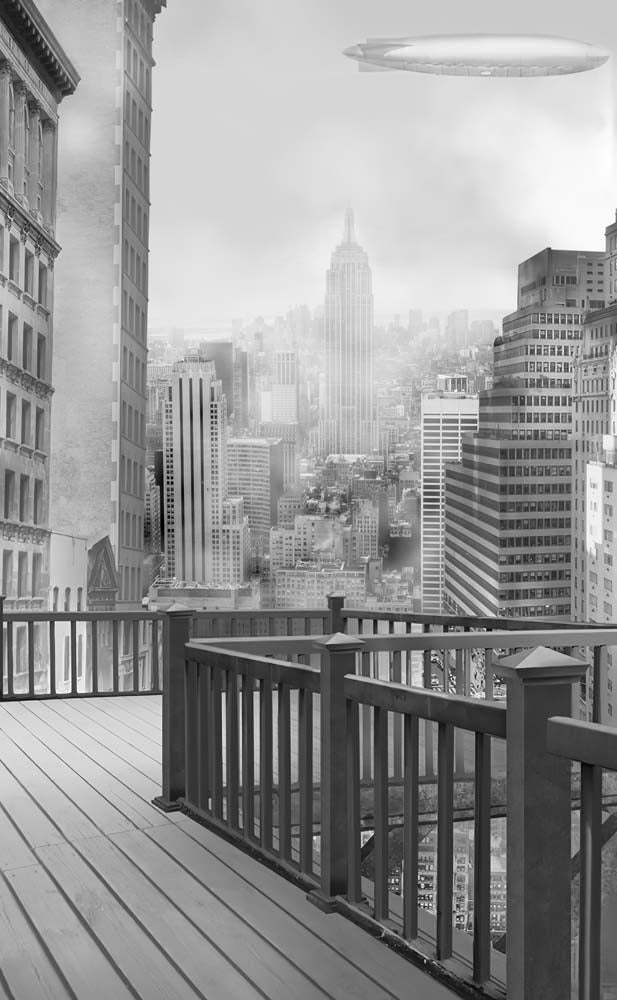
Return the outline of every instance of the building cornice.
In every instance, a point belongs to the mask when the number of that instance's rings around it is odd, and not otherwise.
[[[80,79],[79,75],[32,0],[0,0],[0,17],[28,57],[59,100],[75,91]]]
[[[52,386],[20,368],[20,367],[5,359],[0,357],[0,375],[4,375],[7,379],[11,383],[19,386],[28,392],[34,392],[40,399],[48,399],[53,394],[54,390]]]
[[[0,180],[0,210],[4,211],[6,218],[9,223],[14,221],[20,231],[21,236],[24,241],[30,234],[34,242],[36,251],[44,248],[50,259],[50,264],[60,253],[61,248],[47,227],[33,216],[30,211],[13,196]]]
[[[0,536],[3,540],[8,541],[16,540],[23,543],[42,545],[46,542],[51,533],[49,529],[38,526],[24,524],[7,520],[0,520]]]

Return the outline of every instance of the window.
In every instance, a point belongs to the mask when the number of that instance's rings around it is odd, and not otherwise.
[[[18,580],[17,582],[18,590],[17,594],[18,598],[25,597],[27,596],[27,581],[28,559],[28,554],[25,552],[18,552]]]
[[[24,522],[28,519],[29,509],[29,495],[30,487],[28,475],[21,475],[20,478],[19,505],[19,521]]]
[[[38,479],[34,479],[33,520],[35,524],[40,524],[43,520],[43,481]]]
[[[19,282],[19,267],[20,245],[19,240],[15,237],[11,236],[9,242],[9,279],[18,284]]]
[[[35,427],[35,449],[40,450],[38,451],[44,450],[44,425],[45,417],[44,410],[38,407],[36,408]]]
[[[83,588],[79,587],[77,590],[77,610],[82,612],[83,608]]]
[[[17,358],[18,321],[16,316],[9,312],[8,320],[7,339],[7,358],[9,361],[13,361]]]
[[[6,427],[5,436],[8,438],[16,439],[17,430],[16,426],[17,412],[16,396],[14,394],[7,392],[6,397]]]
[[[42,262],[39,266],[38,302],[44,307],[47,307],[47,285],[48,269]]]
[[[5,596],[13,593],[13,554],[11,550],[7,550],[5,549],[3,553],[2,566],[2,589]]]
[[[15,499],[15,476],[14,472],[10,470],[6,470],[4,476],[4,519],[8,520],[12,519]]]
[[[31,442],[31,404],[23,399],[22,403],[21,422],[21,443],[29,446]]]
[[[30,371],[32,368],[32,356],[33,334],[32,327],[27,324],[24,324],[23,331],[22,354],[22,366],[24,370]]]
[[[38,333],[37,338],[37,355],[36,374],[38,379],[45,380],[46,374],[46,339],[44,335]]]
[[[66,587],[64,594],[64,612],[70,612],[71,589],[70,587]]]
[[[30,251],[26,250],[25,252],[24,275],[24,291],[31,296],[33,295],[34,283],[34,256]]]
[[[13,85],[10,82],[9,87],[9,130],[8,143],[9,147],[8,168],[8,177],[12,184],[14,175],[15,141],[15,102]]]
[[[34,553],[32,565],[32,580],[31,593],[33,598],[36,598],[40,596],[42,577],[42,555],[39,553]]]

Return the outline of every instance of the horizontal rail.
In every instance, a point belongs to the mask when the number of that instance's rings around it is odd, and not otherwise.
[[[374,635],[364,634],[356,638],[363,643],[363,652],[405,650],[485,649],[498,648],[528,648],[532,646],[564,647],[587,646],[617,646],[617,628],[609,630],[605,629],[592,630],[580,629],[575,631],[561,632],[557,629],[547,632],[542,631],[534,632],[532,642],[530,642],[530,633],[522,631],[468,632],[429,633],[413,635],[380,634]]]
[[[395,612],[388,612],[371,609],[345,608],[341,612],[341,617],[345,620],[400,622],[408,624],[431,625],[440,626],[444,628],[461,627],[480,629],[528,631],[546,630],[552,628],[560,630],[580,629],[581,627],[593,629],[604,627],[600,624],[592,623],[575,623],[553,619],[540,619],[528,620],[517,618],[482,617],[461,615]]]
[[[439,693],[359,676],[346,676],[345,681],[345,695],[349,700],[389,711],[418,717],[433,722],[446,723],[471,732],[482,733],[502,739],[506,739],[506,708],[502,705],[471,698]]]
[[[239,609],[215,611],[195,611],[194,615],[197,620],[212,618],[234,618],[240,620],[275,618],[279,619],[290,618],[299,619],[303,618],[318,619],[325,619],[329,613],[327,608],[302,609],[298,608],[294,609],[277,608],[269,609]]]
[[[547,723],[547,749],[553,754],[571,760],[602,767],[617,772],[617,730],[611,727],[562,717],[550,717]]]
[[[320,689],[320,670],[304,664],[293,663],[268,657],[235,655],[221,651],[217,646],[191,642],[186,645],[187,660],[210,667],[228,671],[232,669],[241,675],[251,675],[260,680],[268,679],[272,684],[285,684],[292,688],[308,690],[317,694]]]
[[[59,622],[107,622],[164,620],[167,616],[161,612],[153,612],[143,611],[103,612],[89,612],[85,611],[67,612],[43,611],[39,612],[15,611],[5,611],[3,617],[4,621],[22,624],[32,623]]]
[[[258,655],[257,651],[271,650],[280,653],[306,653],[323,651],[323,645],[319,646],[329,637],[325,635],[304,636],[227,637],[211,637],[207,638],[193,637],[191,645],[206,648],[224,650],[230,654],[235,653],[247,655]]]

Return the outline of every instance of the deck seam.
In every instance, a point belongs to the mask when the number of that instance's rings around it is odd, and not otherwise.
[[[81,710],[79,705],[80,699],[71,699],[71,703],[67,706],[74,710],[78,715],[99,725],[108,733],[112,739],[119,739],[131,746],[130,740],[118,735],[101,721],[107,718],[114,718],[111,714],[99,710],[97,704],[97,720],[87,713]],[[140,747],[141,752],[155,763],[160,765],[160,756],[154,756],[148,751]],[[156,741],[147,737],[142,734],[137,734],[143,739],[148,740],[156,745]],[[121,726],[126,726],[122,720],[117,720]],[[52,705],[54,702],[46,702],[45,704]],[[135,730],[128,731],[135,733]]]

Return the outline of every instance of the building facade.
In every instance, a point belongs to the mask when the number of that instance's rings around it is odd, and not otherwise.
[[[377,439],[373,400],[373,307],[372,278],[367,255],[355,238],[353,214],[349,208],[346,214],[343,241],[332,254],[331,265],[327,273],[324,322],[325,336],[325,364],[324,397],[321,403],[320,450],[323,456],[333,453],[370,453],[376,445]]]
[[[51,523],[57,530],[87,537],[91,545],[103,537],[109,538],[119,584],[116,600],[124,608],[140,608],[143,589],[143,546],[150,181],[150,147],[153,67],[152,48],[153,26],[165,0],[87,0],[38,0],[64,45],[85,55],[79,66],[83,83],[62,122],[70,140],[60,149],[58,233],[68,250],[56,270],[56,338],[54,364],[57,398],[53,418],[54,449],[51,467]]]
[[[54,340],[54,286],[55,264],[60,248],[56,238],[56,200],[58,107],[63,98],[73,94],[80,78],[53,33],[31,2],[4,4],[0,14],[0,526],[1,592],[7,599],[7,608],[41,610],[47,607],[50,584],[50,436]],[[25,668],[26,626],[16,635],[17,672]]]
[[[421,408],[421,578],[423,612],[441,613],[443,609],[445,548],[445,462],[460,460],[463,435],[476,432],[478,424],[478,397],[464,392],[435,391],[423,394]]]
[[[604,254],[596,252],[556,251],[547,248],[519,266],[517,311],[504,319],[502,335],[495,340],[493,387],[480,393],[479,427],[476,437],[464,441],[461,464],[449,466],[446,474],[445,585],[447,608],[465,614],[552,617],[570,615],[571,598],[573,367],[579,354],[586,312],[604,307]]]
[[[229,438],[226,447],[226,470],[228,487],[230,495],[242,497],[251,532],[251,543],[255,549],[268,551],[270,530],[277,522],[278,502],[284,491],[284,443],[277,439],[247,438]]]

